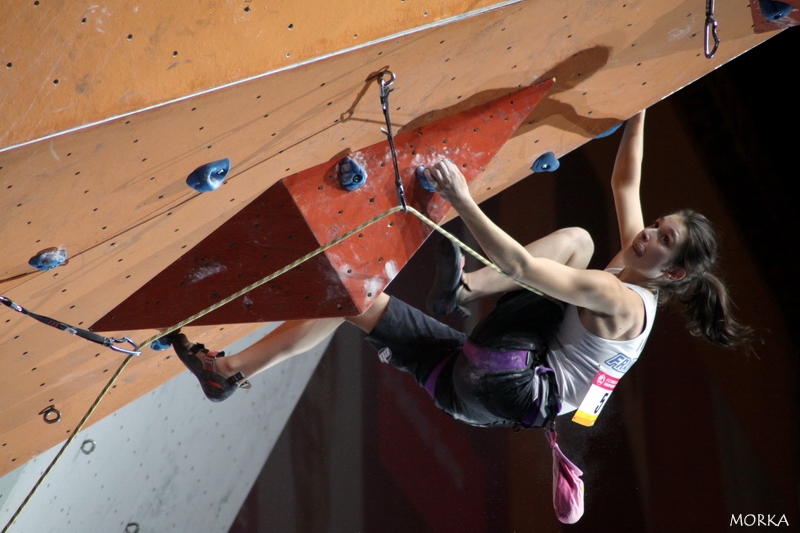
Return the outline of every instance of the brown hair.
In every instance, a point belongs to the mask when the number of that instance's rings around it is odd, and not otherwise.
[[[755,337],[753,329],[740,323],[733,315],[733,304],[730,298],[728,289],[722,279],[712,271],[717,262],[717,236],[708,219],[695,211],[686,209],[673,213],[682,219],[687,233],[687,238],[683,249],[674,262],[673,266],[682,268],[686,273],[684,278],[659,285],[662,302],[675,298],[683,305],[683,313],[688,319],[688,329],[692,335],[702,337],[715,344],[730,349],[743,347],[748,351],[752,351],[752,343]]]

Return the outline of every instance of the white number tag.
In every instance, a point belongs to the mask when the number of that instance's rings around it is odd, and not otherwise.
[[[596,375],[592,383],[581,404],[573,416],[572,421],[585,426],[592,426],[598,417],[600,412],[606,403],[619,379],[612,376],[600,370]]]

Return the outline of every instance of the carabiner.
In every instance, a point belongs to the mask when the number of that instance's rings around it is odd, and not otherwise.
[[[123,337],[121,338],[107,338],[104,345],[110,348],[115,351],[127,354],[133,356],[141,356],[141,350],[135,350],[137,346],[135,342],[128,337]],[[134,350],[129,350],[114,345],[113,343],[123,343],[125,342],[131,344],[134,348]]]
[[[707,0],[706,5],[706,15],[704,33],[704,54],[706,58],[711,59],[714,55],[719,47],[720,41],[717,34],[718,23],[714,18],[715,0]],[[713,48],[709,48],[712,38],[714,43]]]
[[[377,77],[377,81],[380,87],[380,100],[386,124],[386,129],[381,130],[387,137],[393,164],[395,176],[395,185],[399,202],[403,209],[404,214],[409,212],[404,193],[404,189],[398,166],[397,157],[391,125],[391,121],[389,111],[388,96],[391,91],[390,86],[395,80],[396,76],[392,71],[384,70],[379,73]],[[387,74],[389,77],[388,81],[384,78]]]
[[[2,303],[14,310],[21,313],[25,313],[25,309],[6,297],[0,295],[0,303]]]
[[[388,70],[384,70],[379,73],[377,77],[377,80],[383,91],[395,82],[396,77],[393,72]],[[385,80],[385,75],[388,75],[389,77],[388,81]]]

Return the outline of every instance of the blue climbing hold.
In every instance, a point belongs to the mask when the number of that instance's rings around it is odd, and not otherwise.
[[[547,152],[536,159],[531,168],[535,172],[552,172],[558,169],[560,165],[560,163],[553,152]]]
[[[776,21],[781,19],[790,14],[792,10],[792,6],[783,2],[770,0],[759,0],[760,9],[763,15],[767,20]]]
[[[425,166],[417,166],[415,170],[415,175],[421,186],[427,191],[431,192],[435,192],[433,185],[429,181],[424,174]]]
[[[355,161],[348,157],[344,157],[338,167],[338,178],[340,183],[346,190],[351,191],[365,184],[367,177],[367,172]]]
[[[617,131],[620,127],[622,125],[622,121],[613,126],[607,130],[601,133],[595,137],[597,139],[606,137],[611,135]]]
[[[48,248],[50,249],[43,250],[29,260],[29,265],[41,271],[47,271],[63,265],[67,262],[67,254],[66,250],[55,248]]]
[[[197,168],[187,177],[186,182],[193,189],[201,193],[214,191],[220,187],[224,181],[230,169],[230,159],[225,159],[208,163]]]
[[[162,337],[157,339],[151,343],[151,348],[155,351],[162,351],[167,349],[171,347],[171,343],[166,337]]]

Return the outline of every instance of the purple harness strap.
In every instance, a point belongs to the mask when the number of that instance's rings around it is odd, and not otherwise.
[[[468,341],[462,347],[461,351],[472,366],[481,371],[492,372],[514,370],[522,370],[530,367],[532,356],[530,352],[525,350],[511,351],[506,352],[490,350],[476,346]],[[538,379],[534,383],[539,386],[533,392],[536,398],[533,402],[529,411],[520,422],[527,427],[535,426],[539,427],[544,425],[548,419],[547,406],[542,405],[542,397],[552,394],[546,381],[545,374],[554,374],[553,369],[539,364],[533,369]],[[443,368],[460,351],[456,350],[445,358],[436,366],[427,379],[424,387],[430,396],[434,398],[437,380]]]
[[[483,348],[476,346],[468,341],[464,345],[462,349],[467,359],[473,367],[479,370],[491,372],[510,370],[521,370],[530,367],[530,352],[525,350],[511,351],[496,351]]]
[[[463,352],[472,366],[479,370],[492,372],[493,371],[520,370],[531,367],[531,353],[525,350],[513,351],[495,351],[479,347],[467,342],[463,347]],[[529,412],[521,421],[524,425],[529,426],[540,423],[546,419],[547,414],[541,405],[542,395],[542,389],[541,375],[548,373],[553,373],[553,369],[543,366],[537,366],[534,370],[539,378],[536,382],[539,386],[539,390],[535,391],[536,397]]]
[[[535,423],[544,422],[547,418],[547,413],[542,408],[541,402],[542,398],[541,389],[541,379],[540,381],[540,390],[536,400],[534,401],[528,414],[521,420],[522,424],[529,426],[533,425]],[[540,366],[535,369],[537,376],[548,373],[554,374],[553,369],[544,366]]]
[[[459,352],[456,350],[441,361],[434,369],[426,380],[424,388],[433,399],[434,397],[435,389],[437,380],[439,375],[444,366]]]
[[[521,370],[529,367],[530,352],[524,350],[504,352],[485,349],[477,346],[468,341],[462,346],[462,351],[472,366],[479,370],[490,372],[509,370]],[[451,354],[436,366],[425,382],[425,388],[430,396],[434,397],[436,382],[442,369],[458,351]]]

